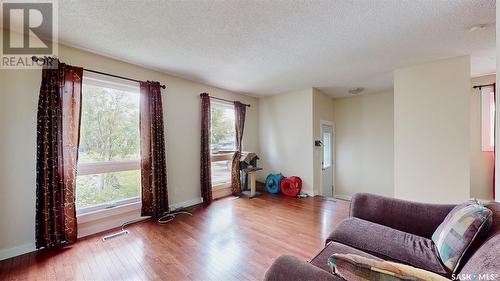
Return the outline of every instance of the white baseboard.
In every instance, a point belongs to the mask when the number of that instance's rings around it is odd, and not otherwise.
[[[36,250],[35,243],[30,243],[22,245],[16,247],[5,249],[0,250],[0,260],[2,260],[10,258],[28,253],[32,252]]]
[[[135,214],[135,213],[126,214],[120,215],[106,219],[99,220],[79,225],[78,226],[78,239],[95,234],[115,228],[121,227],[125,223],[132,222],[132,221],[136,222],[150,218],[151,217],[141,217],[139,213]]]
[[[337,194],[336,193],[335,198],[342,200],[346,200],[349,201],[353,198],[352,197],[348,195]]]
[[[305,194],[306,194],[310,197],[314,197],[315,195],[315,194],[314,190],[307,189],[307,190],[302,189],[300,193]]]
[[[171,204],[169,208],[170,208],[171,212],[172,211],[176,209],[188,207],[202,203],[202,198],[195,198],[190,200],[182,202]]]

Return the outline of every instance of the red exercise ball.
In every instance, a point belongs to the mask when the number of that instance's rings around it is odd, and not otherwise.
[[[281,188],[281,192],[285,195],[293,197],[296,197],[297,195],[300,191],[302,187],[302,180],[298,177],[297,176],[285,178],[281,181],[280,186]]]
[[[291,178],[294,182],[294,186],[297,191],[297,194],[301,191],[302,187],[302,182],[301,178],[296,176],[292,176]]]

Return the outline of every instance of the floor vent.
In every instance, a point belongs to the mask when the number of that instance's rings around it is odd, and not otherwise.
[[[119,232],[103,237],[103,241],[107,241],[127,234],[130,232],[128,230],[124,230]]]

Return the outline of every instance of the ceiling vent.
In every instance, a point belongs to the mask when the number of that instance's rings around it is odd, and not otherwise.
[[[472,26],[469,28],[469,32],[473,32],[482,31],[486,29],[489,25],[489,24],[482,23],[484,24],[479,24]]]
[[[348,92],[352,95],[357,95],[361,93],[363,90],[364,92],[364,88],[358,87],[357,88],[353,88],[348,90]]]

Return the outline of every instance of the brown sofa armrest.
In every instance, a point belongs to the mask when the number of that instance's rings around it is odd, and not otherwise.
[[[338,277],[311,264],[307,262],[301,260],[293,256],[283,255],[278,258],[266,272],[264,280],[267,281],[307,281],[311,280],[318,281],[338,281],[343,280]]]
[[[399,230],[427,238],[430,238],[435,230],[455,205],[431,204],[414,202],[391,198],[365,193],[358,193],[352,198],[350,208],[350,216],[355,217],[383,225]]]

